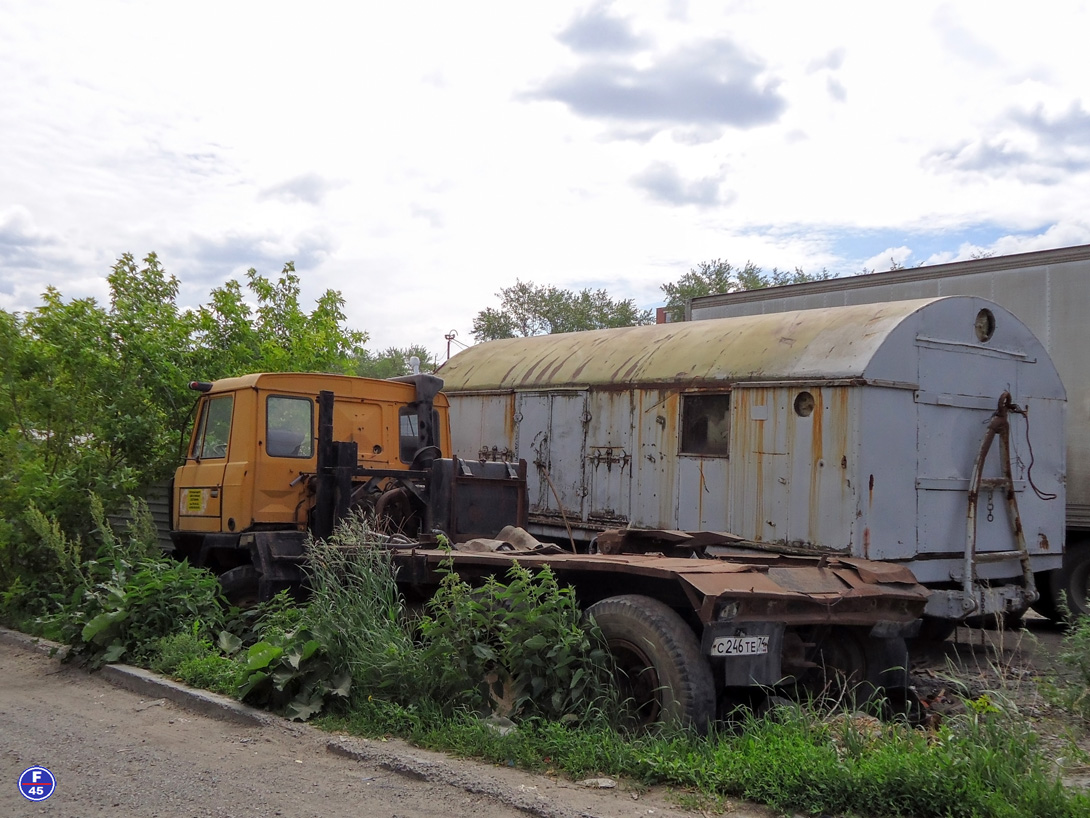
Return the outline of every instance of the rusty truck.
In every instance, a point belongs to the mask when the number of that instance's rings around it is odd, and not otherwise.
[[[1034,607],[1049,618],[1059,619],[1065,604],[1072,614],[1090,615],[1090,354],[1090,335],[1086,319],[1086,306],[1090,301],[1090,244],[911,268],[750,291],[711,295],[692,300],[686,317],[694,321],[719,318],[948,295],[969,295],[987,298],[1010,310],[1035,334],[1051,357],[1068,393],[1066,445],[1066,540],[1062,567],[1038,577],[1040,597]]]
[[[358,510],[368,514],[384,529],[405,597],[426,600],[450,566],[470,582],[506,572],[514,560],[532,568],[551,567],[601,629],[616,660],[618,682],[642,721],[677,720],[701,727],[733,704],[772,689],[817,694],[830,683],[848,683],[868,694],[905,691],[907,683],[905,639],[922,613],[928,593],[905,568],[848,554],[792,555],[748,550],[726,560],[714,551],[738,539],[721,534],[623,530],[601,532],[595,553],[571,553],[527,537],[527,467],[523,461],[453,456],[448,404],[437,376],[415,375],[386,381],[318,374],[266,373],[191,384],[199,396],[189,448],[173,482],[172,536],[177,556],[214,569],[229,592],[258,599],[305,584],[306,538],[329,536],[338,520]]]
[[[1041,578],[1063,562],[1066,392],[1046,349],[1024,323],[999,304],[970,296],[845,306],[492,341],[461,351],[440,369],[448,396],[455,455],[476,461],[527,461],[529,531],[540,537],[591,544],[605,530],[622,528],[730,533],[738,542],[719,541],[711,551],[727,560],[762,553],[870,561],[907,570],[930,591],[924,612],[938,633],[968,616],[1017,614],[1037,600]]]

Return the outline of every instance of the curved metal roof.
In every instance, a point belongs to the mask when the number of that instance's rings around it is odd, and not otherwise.
[[[625,384],[687,385],[691,383],[856,378],[893,379],[892,372],[883,372],[888,355],[868,372],[868,366],[895,330],[903,324],[911,324],[911,343],[924,319],[908,320],[937,302],[947,302],[944,314],[959,301],[959,333],[968,344],[977,311],[984,305],[1008,317],[1008,312],[982,299],[955,297],[892,302],[697,321],[499,340],[476,345],[452,357],[437,373],[444,379],[446,392],[573,387]],[[1022,324],[1011,316],[1014,324],[1035,341]]]

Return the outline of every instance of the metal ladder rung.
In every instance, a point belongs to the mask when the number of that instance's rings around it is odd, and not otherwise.
[[[1021,559],[1021,552],[1018,550],[1010,550],[1006,551],[986,552],[976,552],[975,557],[977,562],[996,562],[1011,559]]]

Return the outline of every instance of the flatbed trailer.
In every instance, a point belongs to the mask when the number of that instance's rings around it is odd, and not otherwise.
[[[551,569],[561,582],[572,587],[581,606],[602,630],[620,673],[619,685],[649,721],[669,719],[702,727],[734,706],[775,690],[816,697],[833,688],[845,695],[868,699],[880,694],[901,702],[908,686],[906,636],[913,634],[929,593],[903,566],[841,556],[795,556],[772,553],[723,533],[629,530],[604,532],[600,540],[604,553],[472,550],[482,541],[473,541],[457,550],[404,546],[394,548],[399,583],[409,596],[428,599],[450,569],[471,583],[506,573],[514,562],[532,570]]]

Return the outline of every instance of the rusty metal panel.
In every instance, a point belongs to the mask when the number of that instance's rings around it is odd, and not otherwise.
[[[852,541],[856,516],[854,480],[856,416],[860,387],[833,386],[773,387],[741,386],[735,390],[730,483],[730,531],[755,541],[790,545],[793,549],[848,551]]]
[[[528,461],[527,481],[531,514],[563,513],[571,522],[584,520],[584,501],[588,493],[585,471],[586,436],[589,418],[586,392],[559,391],[519,393],[516,399],[517,456]]]
[[[515,455],[516,450],[515,397],[511,392],[492,392],[459,397],[451,402],[450,413],[452,451],[454,455],[469,460],[480,460],[513,461],[518,459]]]
[[[678,464],[677,446],[680,414],[678,392],[673,389],[634,389],[634,421],[637,437],[638,457],[634,465],[634,482],[630,513],[630,523],[633,527],[648,528],[675,528],[678,508],[676,479]]]
[[[702,559],[676,558],[650,554],[586,555],[526,553],[461,552],[415,549],[410,553],[401,553],[395,558],[407,563],[406,575],[423,582],[422,566],[434,569],[452,559],[456,572],[475,575],[506,570],[513,560],[532,568],[548,565],[564,581],[573,581],[578,585],[593,584],[595,575],[646,577],[676,583],[692,591],[686,595],[703,624],[711,624],[721,602],[737,603],[736,621],[769,620],[797,623],[834,621],[844,624],[876,624],[880,622],[909,622],[920,615],[930,592],[913,580],[910,572],[890,576],[881,565],[872,567],[864,561],[820,558],[749,557],[746,562],[707,558]]]
[[[603,521],[609,520],[613,526],[625,525],[629,520],[634,469],[639,466],[638,457],[633,445],[636,435],[634,412],[634,394],[629,391],[609,391],[592,393],[587,408],[588,416],[585,474],[589,491],[586,502],[588,518]]]

